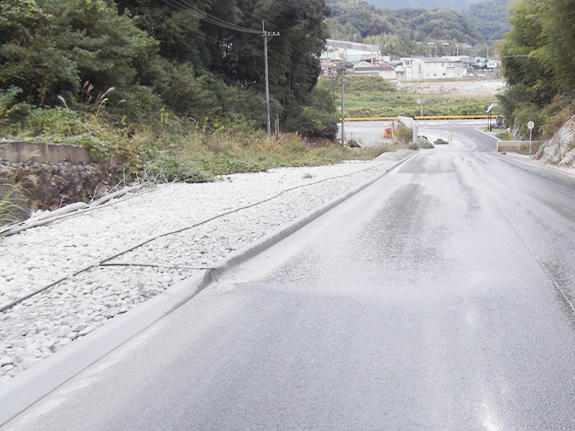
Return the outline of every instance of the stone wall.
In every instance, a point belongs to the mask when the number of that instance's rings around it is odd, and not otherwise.
[[[39,209],[46,210],[53,210],[68,204],[78,202],[89,202],[93,199],[104,195],[117,187],[123,178],[124,170],[123,166],[114,164],[74,164],[66,162],[57,164],[29,162],[23,163],[13,163],[0,161],[0,185],[16,185],[18,191],[17,195],[20,201],[26,209],[26,214]],[[4,191],[10,191],[11,187],[0,187],[0,200]]]

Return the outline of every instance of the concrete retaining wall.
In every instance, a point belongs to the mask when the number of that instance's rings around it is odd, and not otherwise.
[[[497,152],[512,152],[529,151],[529,141],[497,141]],[[531,141],[531,150],[533,154],[538,151],[539,147],[540,147],[541,143],[540,141]]]
[[[0,159],[15,163],[22,163],[32,161],[42,163],[60,163],[66,161],[75,164],[93,162],[87,149],[71,145],[39,143],[19,141],[0,141]]]

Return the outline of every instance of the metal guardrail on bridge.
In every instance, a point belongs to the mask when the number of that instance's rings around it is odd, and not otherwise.
[[[481,114],[478,115],[445,115],[423,116],[415,116],[414,119],[417,120],[438,120],[461,119],[486,119],[493,118],[493,116]],[[393,121],[397,120],[397,115],[392,117],[351,117],[343,119],[346,121]]]

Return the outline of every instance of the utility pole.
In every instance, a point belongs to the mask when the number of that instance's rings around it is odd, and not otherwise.
[[[341,71],[341,131],[342,145],[345,145],[345,136],[344,115],[344,93],[345,71],[345,64],[342,64]]]
[[[264,50],[265,72],[265,85],[266,107],[266,130],[268,137],[268,139],[271,138],[270,121],[270,112],[269,89],[268,62],[268,55],[267,50],[268,38],[281,35],[277,32],[266,32],[265,27],[265,22],[266,21],[262,20],[262,33],[261,35],[264,39]]]

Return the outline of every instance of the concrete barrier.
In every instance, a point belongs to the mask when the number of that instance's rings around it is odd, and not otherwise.
[[[529,141],[497,141],[497,152],[519,152],[524,151],[528,152],[530,143]],[[531,150],[532,154],[538,151],[539,147],[540,147],[541,143],[540,141],[531,141]]]
[[[59,163],[67,161],[74,164],[85,163],[91,163],[92,159],[87,149],[71,145],[40,143],[20,141],[0,141],[0,159],[6,160],[13,163],[22,163],[31,161],[41,163]]]

